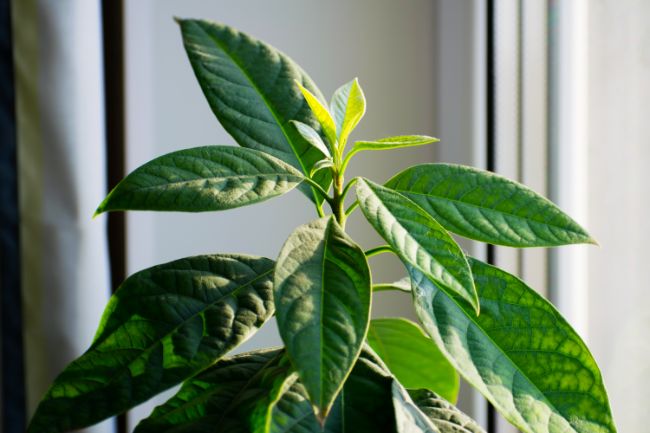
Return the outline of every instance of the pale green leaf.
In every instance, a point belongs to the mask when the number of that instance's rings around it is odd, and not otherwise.
[[[375,229],[404,261],[415,266],[428,276],[451,292],[459,295],[469,303],[478,312],[479,306],[470,269],[464,254],[460,248],[443,227],[414,203],[399,193],[362,178],[357,183],[356,189],[359,204],[366,218]]]
[[[417,314],[425,329],[462,376],[485,396],[505,418],[525,433],[615,433],[615,428],[601,374],[586,345],[550,303],[515,277],[499,269],[474,259],[470,260],[481,303],[481,313],[478,317],[457,298],[451,297],[418,270],[409,265],[413,288],[413,295]]]
[[[352,151],[356,152],[364,150],[387,150],[408,147],[420,146],[429,144],[440,141],[439,139],[432,137],[420,135],[409,135],[405,136],[397,136],[384,138],[372,141],[355,141]]]
[[[318,133],[311,127],[301,122],[295,121],[291,121],[303,138],[313,146],[317,148],[323,155],[327,157],[332,157],[329,150]],[[318,162],[312,167],[312,174]]]
[[[414,402],[420,409],[439,430],[442,433],[486,433],[475,421],[455,407],[445,399],[426,389],[408,390],[408,392]]]
[[[292,166],[263,152],[250,149],[227,146],[208,146],[177,151],[157,158],[136,169],[118,184],[98,207],[96,214],[108,211],[121,210],[142,210],[195,212],[224,210],[257,203],[288,192],[304,180],[304,176]]]
[[[357,78],[337,89],[332,98],[330,105],[330,109],[336,125],[336,129],[339,142],[339,149],[343,151],[349,135],[356,127],[365,113],[366,109],[366,103],[364,95]]]
[[[318,120],[329,142],[331,149],[335,149],[337,141],[336,130],[336,126],[333,119],[326,106],[325,106],[320,98],[312,93],[298,82],[296,82],[305,99],[309,105],[314,115]]]
[[[447,229],[462,236],[493,244],[520,247],[554,246],[579,243],[595,243],[588,233],[554,204],[523,185],[492,173],[465,166],[446,164],[423,164],[409,168],[395,176],[386,183],[387,187],[398,191],[413,200]]]
[[[370,271],[363,251],[340,227],[332,217],[317,220],[297,228],[288,239],[280,252],[274,276],[274,292],[279,330],[289,355],[321,419],[325,417],[359,355],[368,328],[371,291]]]
[[[330,158],[326,158],[316,163],[312,169],[310,176],[313,176],[318,171],[323,169],[328,168],[334,167],[334,163],[332,159]]]
[[[459,377],[455,370],[440,351],[432,340],[415,324],[407,319],[399,318],[383,318],[371,320],[367,337],[368,343],[381,358],[402,385],[407,388],[424,388],[434,391],[450,401],[456,401],[459,390]]]
[[[269,45],[231,27],[207,21],[183,19],[179,20],[185,48],[196,76],[212,110],[222,125],[241,146],[266,152],[292,165],[307,176],[313,165],[322,158],[320,152],[304,140],[296,130],[289,124],[289,120],[297,120],[320,131],[319,123],[295,85],[296,80],[319,99],[324,99],[317,87],[305,72],[287,56]],[[322,198],[305,183],[300,186],[301,190],[314,200],[322,203]],[[316,181],[325,189],[331,184],[331,175],[323,171]]]
[[[392,382],[392,389],[393,403],[395,415],[395,419],[398,433],[439,433],[439,431],[422,411],[417,406],[412,400],[407,391],[395,380]]]
[[[85,427],[126,410],[177,384],[208,366],[247,339],[272,316],[274,309],[272,294],[273,261],[264,258],[235,255],[211,255],[186,258],[144,270],[128,278],[111,298],[92,346],[60,374],[40,404],[29,428],[29,433],[56,433]]]

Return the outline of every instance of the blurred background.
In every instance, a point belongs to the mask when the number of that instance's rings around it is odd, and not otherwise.
[[[286,237],[298,225],[316,217],[304,196],[295,192],[257,206],[210,214],[132,213],[90,218],[99,202],[122,176],[155,156],[181,148],[234,143],[210,111],[187,60],[173,16],[211,19],[236,27],[281,49],[305,68],[327,97],[340,85],[358,76],[368,101],[367,113],[352,139],[370,139],[410,133],[432,135],[442,140],[434,146],[396,152],[363,153],[353,162],[349,178],[359,173],[381,182],[408,165],[432,161],[457,162],[491,170],[520,181],[552,199],[592,233],[601,246],[575,246],[554,250],[512,250],[462,242],[466,251],[516,273],[556,304],[587,342],[603,372],[619,431],[646,432],[644,407],[650,395],[650,341],[645,335],[650,325],[649,294],[645,269],[650,258],[650,198],[644,191],[650,179],[650,121],[650,3],[640,0],[356,0],[323,2],[244,0],[237,2],[222,0],[0,0],[0,371],[2,432],[19,433],[55,375],[88,347],[110,292],[128,275],[155,264],[191,255],[220,252],[243,252],[275,258]],[[495,433],[513,432],[472,390],[464,386],[459,405]],[[373,315],[414,317],[409,297],[402,294],[379,294],[373,306]],[[156,399],[88,431],[123,433],[130,430],[162,399]],[[374,281],[391,282],[405,274],[398,261],[382,256],[372,259]],[[356,212],[348,230],[366,249],[381,243]],[[281,344],[272,322],[240,349]]]

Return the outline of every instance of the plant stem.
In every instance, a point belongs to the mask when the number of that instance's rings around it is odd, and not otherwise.
[[[388,245],[383,245],[373,248],[372,248],[364,252],[367,258],[384,253],[393,253],[393,252],[392,248]]]
[[[344,205],[344,186],[343,188],[344,180],[343,175],[337,171],[333,171],[333,196],[331,204],[333,213],[337,221],[344,230],[345,226],[346,216]]]
[[[355,200],[349,208],[345,211],[346,217],[348,217],[359,205],[359,204],[358,200]]]

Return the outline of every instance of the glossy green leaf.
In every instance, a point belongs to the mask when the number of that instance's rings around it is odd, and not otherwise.
[[[221,433],[251,433],[251,417],[257,402],[268,398],[272,387],[285,381],[290,365],[283,361],[283,351],[275,349],[267,349],[234,356],[222,360],[185,382],[179,391],[165,403],[155,408],[151,415],[139,423],[134,433]]]
[[[336,126],[332,117],[327,108],[322,101],[322,99],[315,95],[297,81],[297,84],[304,97],[311,109],[314,115],[319,122],[332,149],[334,149],[337,143]]]
[[[390,291],[399,291],[411,293],[411,283],[409,277],[406,277],[392,283],[387,283],[373,284],[372,288],[373,292]]]
[[[398,433],[439,433],[439,431],[428,418],[417,406],[412,400],[408,393],[395,379],[392,384],[392,393],[396,424]]]
[[[482,313],[477,317],[464,305],[441,290],[417,269],[410,267],[416,311],[424,327],[439,347],[464,378],[481,392],[505,418],[525,433],[611,433],[616,432],[600,372],[586,345],[552,305],[514,276],[477,260],[470,259],[479,292]]]
[[[366,103],[364,95],[357,78],[337,89],[332,98],[330,105],[330,109],[336,125],[336,129],[339,142],[339,148],[342,151],[350,134],[356,127],[365,113],[366,109]]]
[[[427,389],[408,390],[413,401],[420,409],[438,429],[442,433],[486,433],[477,423],[446,400]]]
[[[340,227],[332,217],[319,219],[297,228],[287,240],[279,255],[274,278],[274,294],[279,330],[289,355],[320,417],[324,418],[359,355],[368,328],[371,293],[370,271],[363,251]]]
[[[432,137],[420,135],[409,135],[405,136],[397,136],[384,138],[372,141],[357,141],[351,150],[356,152],[364,150],[387,150],[408,147],[420,146],[429,144],[440,141],[439,139]]]
[[[322,94],[304,71],[286,55],[265,43],[227,26],[207,21],[185,19],[179,21],[186,51],[197,78],[211,108],[222,125],[241,146],[266,152],[298,168],[303,174],[308,175],[313,165],[322,158],[320,152],[304,140],[288,122],[295,119],[320,131],[319,123],[294,83],[299,82],[314,95],[323,100]],[[317,181],[326,190],[332,180],[328,172],[322,172]],[[319,197],[306,183],[300,189],[313,199],[313,195],[321,202]]]
[[[478,313],[479,305],[470,268],[463,252],[443,227],[413,202],[399,193],[362,178],[357,183],[356,189],[359,205],[368,221],[402,259],[416,267],[451,292],[459,295],[469,303]]]
[[[407,388],[425,388],[436,392],[450,401],[456,401],[459,390],[459,377],[455,370],[440,351],[435,344],[417,325],[407,319],[399,318],[372,319],[367,336],[368,343],[381,358],[402,385]]]
[[[141,271],[128,278],[111,299],[106,309],[93,344],[87,352],[68,366],[58,377],[40,404],[29,428],[30,433],[56,433],[87,426],[124,411],[177,384],[211,364],[251,336],[273,314],[272,287],[273,261],[264,258],[236,255],[211,255],[186,258]]]
[[[118,184],[98,207],[96,214],[107,211],[122,210],[144,210],[197,212],[223,210],[257,203],[288,192],[304,180],[304,176],[290,165],[263,152],[254,150],[229,146],[208,146],[177,151],[157,158],[136,169]]]
[[[413,200],[448,230],[469,238],[493,244],[520,247],[554,246],[579,243],[595,243],[588,233],[550,201],[542,197],[523,185],[492,173],[465,166],[446,164],[423,164],[409,168],[395,176],[386,183],[387,187],[398,191]]]
[[[303,138],[309,143],[320,151],[322,155],[328,157],[332,157],[329,150],[318,133],[311,127],[301,122],[295,121],[291,121]],[[319,163],[316,163],[312,168],[312,173],[316,165]]]

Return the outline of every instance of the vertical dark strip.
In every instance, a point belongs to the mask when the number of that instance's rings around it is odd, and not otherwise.
[[[124,79],[124,51],[123,0],[102,0],[103,49],[105,92],[105,111],[107,174],[107,182],[108,190],[112,189],[124,176],[125,170]],[[108,213],[108,240],[111,282],[113,293],[126,277],[126,237],[124,212]],[[128,433],[127,415],[119,415],[117,419],[117,433]]]
[[[496,90],[495,25],[495,0],[486,0],[486,29],[487,33],[486,38],[486,144],[486,169],[490,171],[495,171],[496,167],[496,149],[495,136],[496,114]],[[487,412],[487,431],[490,433],[495,433],[497,428],[496,411],[494,407],[488,402]],[[486,258],[488,263],[494,264],[496,259],[496,250],[494,245],[487,244]]]
[[[19,213],[15,97],[15,90],[13,70],[13,59],[11,9],[11,0],[0,0],[0,234],[0,340],[1,384],[0,431],[7,433],[21,433],[25,431],[26,409],[22,323],[22,307],[20,265]]]

